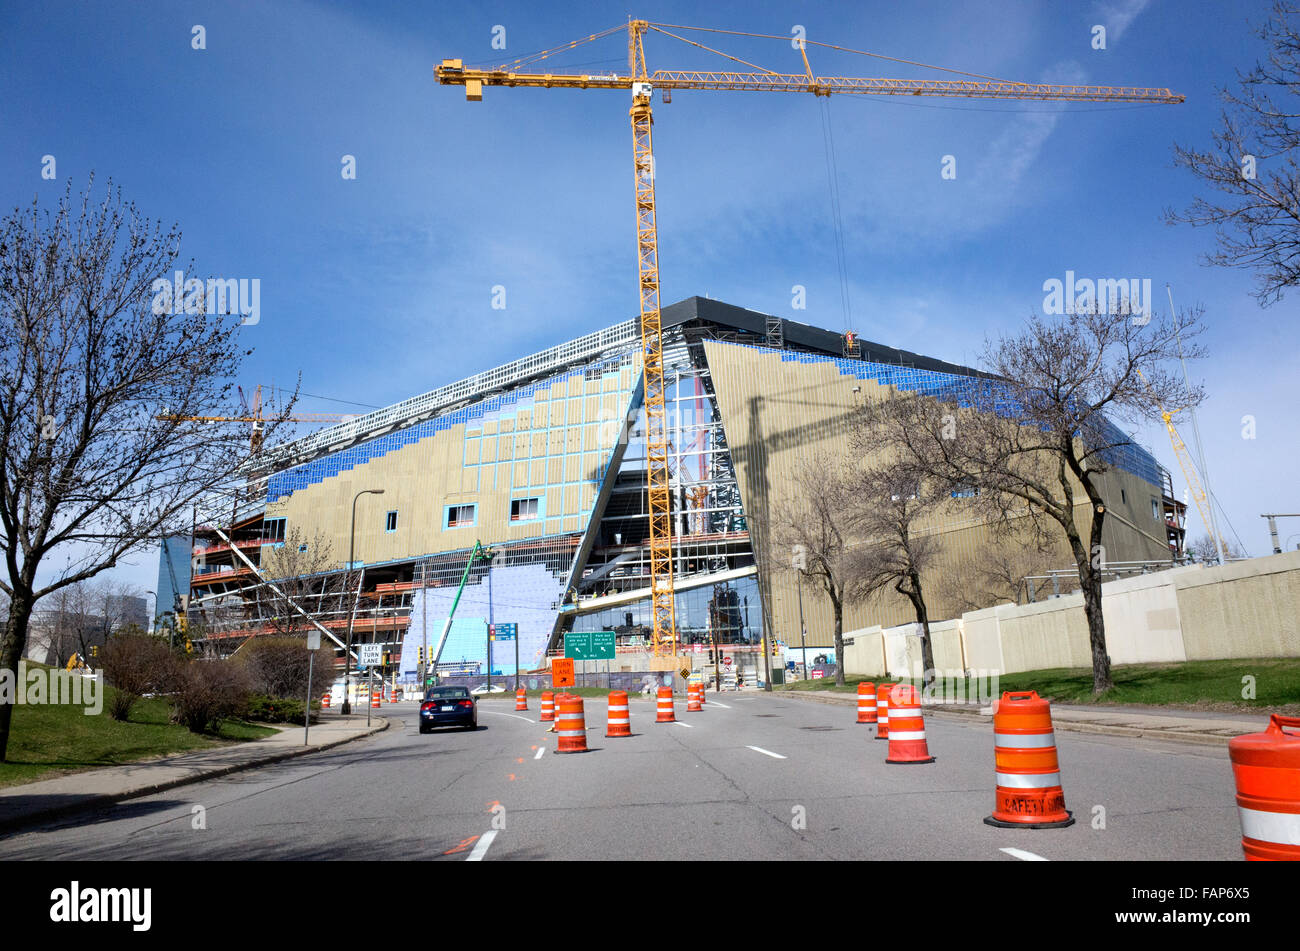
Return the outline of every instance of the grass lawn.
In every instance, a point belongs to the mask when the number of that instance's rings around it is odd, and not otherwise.
[[[1092,696],[1092,673],[1090,668],[1049,669],[1004,675],[998,684],[999,691],[1036,690],[1040,695],[1057,702],[1076,704],[1125,704],[1225,711],[1272,711],[1300,714],[1300,659],[1278,659],[1274,658],[1112,666],[1114,688],[1098,699]],[[846,677],[846,686],[837,688],[832,681],[802,681],[773,690],[827,690],[854,694],[862,677]],[[1247,677],[1253,678],[1254,699],[1243,698]]]
[[[128,722],[115,721],[106,713],[112,688],[105,688],[104,711],[97,715],[85,716],[82,707],[69,705],[18,705],[14,708],[6,761],[0,764],[0,787],[50,778],[63,773],[131,762],[178,752],[210,748],[271,735],[277,730],[237,720],[224,721],[218,735],[196,735],[181,725],[169,723],[170,703],[162,698],[142,699],[133,708]]]

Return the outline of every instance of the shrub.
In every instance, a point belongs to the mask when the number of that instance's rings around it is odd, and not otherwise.
[[[269,697],[295,699],[301,702],[308,693],[307,684],[309,654],[304,637],[257,637],[245,644],[235,656],[247,671],[251,690]],[[332,651],[318,651],[313,666],[311,696],[318,699],[329,688],[335,677]]]
[[[301,725],[303,721],[303,709],[304,701],[300,699],[270,697],[263,694],[253,694],[248,700],[244,715],[247,719],[271,723],[293,723]],[[317,722],[319,718],[316,705],[313,704],[312,722]]]
[[[196,733],[218,729],[221,720],[241,713],[246,707],[249,694],[246,672],[243,665],[226,661],[191,660],[180,664],[176,669],[174,680],[173,719]]]
[[[102,652],[102,663],[107,683],[115,688],[109,700],[109,714],[116,720],[125,721],[136,701],[144,694],[165,689],[172,670],[172,654],[165,641],[153,636],[138,634],[125,634],[109,638]]]

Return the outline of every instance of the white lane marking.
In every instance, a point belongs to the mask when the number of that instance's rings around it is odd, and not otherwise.
[[[498,830],[489,830],[480,837],[474,848],[465,861],[481,861],[497,834]]]
[[[673,722],[677,725],[689,728],[693,728],[693,725],[682,721],[675,720],[671,722]]]
[[[1004,847],[999,850],[1021,860],[1028,861],[1049,861],[1049,860],[1034,853],[1014,848]]]
[[[547,748],[545,747],[539,747],[536,754],[534,758],[535,760],[543,758]]]
[[[773,758],[782,759],[788,758],[786,756],[772,752],[756,746],[747,746],[746,748],[750,749]]]
[[[729,705],[724,704],[719,701],[714,700],[710,700],[706,703],[715,705],[725,709],[732,709]]]
[[[483,710],[479,712],[510,717],[522,720],[531,723],[536,723],[537,721],[524,717],[509,713],[504,713],[499,711]]]

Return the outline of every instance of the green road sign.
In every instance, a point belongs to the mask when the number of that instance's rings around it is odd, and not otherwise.
[[[570,632],[565,634],[565,658],[577,660],[596,660],[603,659],[612,660],[615,656],[615,631],[602,631],[600,632]]]

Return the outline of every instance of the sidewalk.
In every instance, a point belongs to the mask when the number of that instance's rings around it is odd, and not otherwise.
[[[1110,705],[1106,706],[1069,705],[1052,703],[1051,710],[1053,726],[1058,730],[1119,736],[1142,737],[1225,747],[1234,736],[1264,731],[1269,723],[1269,714],[1201,712],[1181,710],[1164,710],[1147,706]],[[937,704],[924,706],[924,715],[951,718],[979,718],[992,722],[992,708],[969,704]],[[785,698],[804,699],[856,708],[856,694],[825,691],[784,691],[777,694]]]
[[[20,830],[40,822],[244,770],[258,767],[337,746],[385,730],[390,724],[386,717],[373,716],[374,724],[367,729],[365,713],[344,716],[326,713],[321,723],[311,726],[308,745],[303,744],[303,727],[289,727],[270,737],[207,750],[180,754],[118,766],[98,768],[0,789],[0,835]]]

